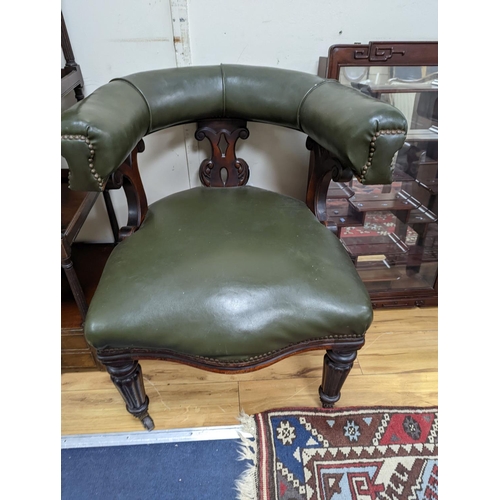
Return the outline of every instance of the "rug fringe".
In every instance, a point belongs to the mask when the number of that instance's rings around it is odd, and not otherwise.
[[[242,425],[242,432],[238,432],[241,442],[238,452],[238,460],[248,460],[251,462],[235,482],[235,486],[237,491],[237,500],[257,500],[257,486],[258,482],[257,473],[257,452],[256,425],[254,417],[247,415],[242,410],[239,416],[239,420]],[[251,434],[252,438],[248,438],[241,433],[243,432]]]

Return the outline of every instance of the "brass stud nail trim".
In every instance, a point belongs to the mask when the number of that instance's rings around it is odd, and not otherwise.
[[[389,135],[404,134],[406,131],[399,129],[393,130],[382,130],[377,132],[372,136],[370,144],[370,150],[367,162],[365,164],[362,168],[362,172],[360,176],[356,175],[360,183],[364,183],[366,179],[365,178],[366,173],[368,169],[372,164],[374,154],[375,150],[375,143],[378,138],[382,135]]]
[[[101,191],[103,190],[104,182],[103,180],[94,168],[94,161],[95,151],[94,147],[89,139],[82,135],[63,135],[60,137],[64,140],[76,140],[85,142],[88,146],[90,155],[88,159],[89,164],[89,168],[92,175],[98,182]]]
[[[204,360],[215,362],[221,365],[226,365],[234,363],[239,363],[251,361],[256,361],[260,359],[269,357],[278,353],[285,349],[278,349],[254,356],[237,361],[227,361],[225,362],[218,359],[213,358],[199,355],[195,355],[192,357]],[[302,344],[306,344],[310,342],[315,340],[332,339],[347,339],[360,338],[364,337],[364,334],[358,335],[336,334],[338,335],[330,335],[323,337],[312,339],[302,342],[297,343],[291,345],[297,346]]]

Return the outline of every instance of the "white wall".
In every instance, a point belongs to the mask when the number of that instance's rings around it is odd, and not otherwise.
[[[188,64],[201,65],[232,63],[272,66],[303,71],[316,74],[319,56],[326,56],[330,46],[335,44],[387,40],[437,40],[437,0],[278,0],[88,0],[81,2],[62,0],[62,9],[77,62],[80,64],[85,81],[85,96],[112,78],[140,71]],[[250,123],[250,139],[239,143],[238,154],[250,164],[250,184],[304,199],[308,164],[308,152],[305,148],[305,136],[301,133],[268,125]],[[153,202],[161,197],[199,184],[197,167],[206,154],[207,146],[199,147],[192,136],[195,127],[187,126],[162,131],[145,138],[146,150],[138,159],[149,202]],[[102,199],[91,214],[78,239],[89,241],[112,241]],[[126,216],[123,195],[113,193],[120,223],[125,223]],[[184,36],[174,44],[174,31],[177,36],[181,28],[190,35]],[[182,26],[178,23],[181,16],[184,20]],[[185,135],[188,141],[186,153]]]

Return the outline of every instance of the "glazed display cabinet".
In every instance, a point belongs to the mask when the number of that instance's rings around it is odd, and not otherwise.
[[[405,144],[393,159],[394,173],[392,186],[364,186],[356,180],[345,183],[330,182],[327,200],[327,226],[338,236],[350,255],[371,296],[374,307],[399,307],[437,305],[438,263],[438,85],[437,42],[373,42],[369,44],[338,45],[330,47],[328,57],[320,58],[319,71],[320,76],[334,79],[361,92],[394,105],[404,113],[408,122],[408,132]]]

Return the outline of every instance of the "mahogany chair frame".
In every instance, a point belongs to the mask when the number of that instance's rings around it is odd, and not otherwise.
[[[129,348],[125,349],[97,349],[97,358],[106,368],[113,382],[125,401],[128,412],[141,420],[146,430],[153,430],[154,424],[148,413],[149,401],[145,391],[141,368],[138,360],[143,359],[167,360],[181,363],[205,370],[221,373],[243,373],[261,369],[292,355],[310,350],[325,349],[322,381],[318,392],[323,407],[332,407],[339,399],[342,386],[352,367],[358,351],[364,344],[364,338],[345,338],[329,338],[307,341],[240,362],[224,362],[214,359],[183,354],[166,349]],[[250,137],[245,120],[218,119],[199,121],[195,136],[199,142],[207,138],[211,145],[211,157],[204,160],[200,165],[199,174],[202,184],[208,187],[233,187],[245,185],[250,177],[247,163],[236,155],[236,141]],[[344,168],[334,156],[308,137],[306,145],[312,152],[309,170],[306,203],[322,224],[326,225],[326,196],[330,180],[345,182],[352,178],[352,171]],[[142,139],[108,182],[109,187],[116,188],[123,187],[128,204],[128,224],[119,230],[119,241],[123,240],[140,228],[148,208],[146,196],[138,168],[137,154],[144,151],[144,143]]]

